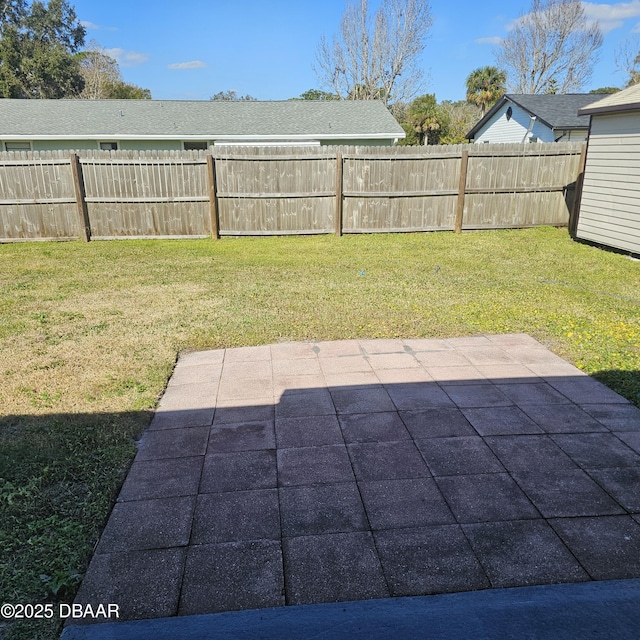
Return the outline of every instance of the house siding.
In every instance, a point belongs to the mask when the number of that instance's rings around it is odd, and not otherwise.
[[[634,253],[640,254],[640,111],[608,115],[593,115],[585,171],[580,213],[576,234],[578,238]]]
[[[361,146],[391,146],[395,143],[393,139],[367,140],[363,139],[343,140],[337,140],[323,139],[319,141],[321,145],[331,145],[338,146],[342,145]]]
[[[114,141],[107,138],[97,140],[25,140],[31,144],[32,151],[79,150],[97,150],[100,142]],[[152,151],[156,150],[163,151],[183,150],[183,140],[116,140],[119,150]],[[385,139],[371,140],[355,138],[354,139],[322,140],[315,141],[315,144],[328,145],[376,146],[390,146],[394,144],[394,139]],[[219,141],[207,140],[207,146],[216,144],[223,145],[230,145],[237,144],[253,146],[276,146],[280,145],[305,146],[314,143],[307,141],[272,141],[265,143],[259,140],[252,140],[234,142],[230,141]],[[4,150],[4,142],[13,142],[15,138],[6,138],[0,139],[0,151]]]
[[[519,106],[507,101],[494,115],[476,135],[474,139],[474,143],[522,143],[531,121],[529,114]],[[529,136],[537,137],[539,142],[554,142],[553,131],[537,119]],[[510,106],[512,110],[512,116],[508,121],[506,113]]]
[[[107,139],[102,140],[31,140],[30,142],[32,151],[47,151],[66,150],[70,151],[79,150],[95,150],[99,149],[99,142],[108,141],[112,141]],[[156,150],[183,150],[182,140],[165,140],[161,141],[147,140],[118,140],[118,150],[125,150],[151,151]],[[8,138],[0,140],[0,150],[4,149],[4,142],[11,142],[13,139]]]
[[[148,151],[159,150],[163,151],[168,150],[183,150],[183,145],[181,140],[163,140],[159,141],[155,140],[120,140],[117,147],[121,150],[131,150]]]
[[[583,142],[587,140],[588,136],[588,129],[581,129],[579,130],[572,130],[568,131],[566,135],[560,140],[562,141],[579,142]]]

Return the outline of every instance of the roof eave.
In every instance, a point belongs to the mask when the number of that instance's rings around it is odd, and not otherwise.
[[[578,115],[596,115],[629,111],[635,111],[640,110],[640,102],[632,103],[599,107],[593,107],[587,106],[580,109],[579,108]]]
[[[576,125],[557,125],[552,128],[553,131],[566,130],[587,130],[589,127],[588,123],[584,123],[586,124]]]
[[[470,140],[475,137],[475,135],[490,119],[501,107],[507,100],[507,96],[505,95],[499,99],[496,103],[476,124],[468,133],[465,137]]]
[[[11,140],[53,140],[57,141],[68,140],[94,140],[98,141],[119,140],[159,140],[164,141],[181,140],[236,140],[243,141],[252,140],[261,141],[284,140],[298,141],[323,139],[338,140],[358,139],[375,140],[381,140],[405,138],[407,134],[403,132],[375,133],[336,134],[325,133],[307,134],[234,135],[230,134],[223,135],[208,133],[179,135],[174,134],[170,135],[100,134],[82,135],[58,135],[6,134],[0,133],[0,138]]]

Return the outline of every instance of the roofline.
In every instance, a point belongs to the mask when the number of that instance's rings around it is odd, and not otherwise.
[[[539,116],[539,115],[535,114],[529,109],[511,97],[509,98],[512,102],[517,105],[525,111],[531,116],[535,116],[538,121],[543,123],[549,128],[553,130],[554,128],[549,122]],[[505,94],[510,96],[514,94]]]
[[[586,124],[583,126],[584,125],[577,126],[579,125],[559,125],[555,127],[551,127],[553,131],[566,130],[577,130],[588,129],[590,125]]]
[[[465,137],[470,140],[475,137],[475,135],[484,125],[501,107],[506,101],[506,93],[496,103],[476,124],[468,133]]]
[[[406,132],[387,133],[337,134],[287,134],[283,135],[273,134],[250,135],[244,134],[233,135],[227,134],[222,135],[218,134],[204,133],[197,135],[192,134],[178,135],[147,135],[118,134],[66,135],[35,135],[23,134],[17,135],[0,133],[0,139],[12,140],[95,140],[106,141],[111,140],[115,141],[124,140],[197,140],[210,139],[214,140],[245,141],[262,140],[266,141],[277,140],[306,140],[329,139],[333,140],[362,139],[380,140],[385,139],[400,139],[406,137]]]
[[[41,103],[47,102],[54,103],[70,102],[87,104],[96,103],[112,103],[121,102],[126,104],[139,103],[147,104],[164,103],[189,103],[206,104],[210,103],[219,104],[239,103],[246,104],[275,103],[325,103],[329,102],[333,103],[340,102],[353,103],[372,102],[385,104],[381,99],[373,99],[369,100],[359,99],[355,100],[340,98],[336,100],[306,100],[299,98],[295,98],[275,100],[242,100],[230,101],[222,100],[218,101],[209,99],[166,99],[160,98],[144,99],[110,98],[90,99],[70,98],[38,98],[36,102]],[[24,102],[25,98],[1,98],[6,101]]]
[[[505,94],[485,115],[469,132],[465,137],[470,140],[475,137],[475,135],[494,114],[508,101],[512,102],[531,116],[535,116],[537,120],[545,125],[553,131],[560,130],[573,130],[588,129],[588,125],[582,126],[554,126],[544,119],[513,98],[513,96],[519,94]],[[584,108],[578,109],[578,115],[587,115],[581,112]],[[640,103],[637,107],[640,108]]]
[[[628,111],[628,112],[640,110],[640,102],[633,102],[635,103],[630,103],[610,106],[594,107],[588,105],[578,110],[578,115],[592,115],[623,112]]]

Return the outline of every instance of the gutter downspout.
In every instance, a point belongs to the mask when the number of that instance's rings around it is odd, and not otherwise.
[[[532,115],[530,117],[530,122],[527,130],[522,140],[522,144],[523,143],[527,141],[527,137],[531,134],[533,127],[538,116]]]

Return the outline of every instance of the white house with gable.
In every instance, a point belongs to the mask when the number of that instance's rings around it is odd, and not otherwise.
[[[591,94],[566,94],[544,95],[506,94],[485,115],[466,136],[471,142],[480,143],[566,142],[570,141],[575,142],[583,141],[587,138],[589,122],[588,117],[578,114],[579,109],[597,100],[598,96]]]

